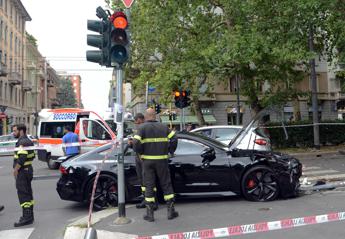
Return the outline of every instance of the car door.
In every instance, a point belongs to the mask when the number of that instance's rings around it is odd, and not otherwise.
[[[112,139],[110,132],[99,122],[95,120],[83,118],[80,119],[79,140],[83,143],[90,143],[90,145],[83,145],[81,148],[81,153],[83,153],[89,151],[95,147],[106,143],[110,140]]]
[[[200,142],[190,139],[180,138],[178,141],[178,146],[173,157],[170,160],[171,173],[174,182],[174,186],[177,193],[193,193],[208,192],[225,191],[229,189],[225,182],[229,180],[230,174],[229,162],[223,154],[218,152],[218,150]]]

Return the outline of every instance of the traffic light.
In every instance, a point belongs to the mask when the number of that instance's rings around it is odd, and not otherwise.
[[[101,50],[87,50],[86,55],[87,61],[98,63],[103,66],[110,66],[109,58],[109,54],[110,36],[109,36],[111,24],[108,18],[109,18],[108,14],[99,6],[96,11],[96,15],[102,20],[88,20],[87,25],[88,30],[93,31],[100,34],[87,34],[87,44],[91,46],[99,48]]]
[[[181,109],[190,106],[191,102],[191,100],[188,96],[190,95],[190,91],[188,90],[177,90],[175,91],[174,92],[175,106]]]
[[[155,110],[158,115],[161,111],[161,107],[160,104],[155,104]]]
[[[111,66],[116,66],[125,64],[128,61],[129,57],[129,34],[126,29],[128,28],[128,23],[126,15],[123,12],[119,11],[115,12],[110,18],[111,23],[112,21],[110,35],[111,43],[109,49]]]

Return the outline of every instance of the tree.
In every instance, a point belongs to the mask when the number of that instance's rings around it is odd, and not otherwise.
[[[59,107],[64,108],[73,108],[77,107],[76,95],[74,91],[74,89],[72,83],[73,82],[68,79],[60,79],[58,88],[57,97],[59,102],[61,106]]]
[[[145,82],[149,80],[153,84],[165,95],[168,100],[172,90],[178,86],[191,88],[192,92],[193,106],[201,124],[204,122],[200,111],[199,96],[199,89],[201,85],[207,85],[206,95],[211,92],[214,85],[228,82],[229,78],[237,76],[241,78],[241,94],[247,98],[247,102],[255,112],[268,105],[281,105],[290,100],[295,100],[309,92],[297,92],[295,85],[309,74],[309,59],[321,55],[331,60],[339,58],[341,52],[345,52],[344,7],[344,0],[331,0],[327,1],[311,0],[219,0],[168,1],[146,0],[136,2],[133,6],[131,27],[133,43],[132,51],[133,55],[131,64],[127,70],[129,75],[133,78],[134,90],[142,90]],[[311,52],[308,46],[308,36],[311,27],[315,30],[314,39],[315,51]],[[271,87],[262,93],[261,86],[268,83]]]

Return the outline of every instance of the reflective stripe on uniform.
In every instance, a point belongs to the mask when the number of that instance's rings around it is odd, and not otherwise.
[[[24,166],[32,165],[32,162],[34,161],[26,161],[24,164]]]
[[[164,195],[164,200],[166,201],[170,200],[174,198],[174,194],[170,194],[168,195]]]
[[[133,138],[138,140],[141,141],[142,140],[141,136],[137,135],[136,134]]]
[[[167,155],[141,155],[142,160],[143,159],[156,160],[164,159],[168,159],[170,157]]]
[[[163,142],[168,142],[168,138],[146,138],[140,141],[143,143],[148,143]]]
[[[24,150],[19,150],[17,153],[17,155],[21,154],[28,155],[28,151]]]
[[[146,190],[146,187],[143,187],[142,185],[141,190],[143,192],[147,191]]]
[[[28,208],[34,205],[34,201],[33,200],[29,202],[25,202],[20,205],[22,208]]]
[[[145,201],[148,202],[155,202],[155,198],[153,197],[147,198],[149,197],[145,197]]]
[[[169,138],[167,139],[171,139],[175,134],[175,131],[171,131],[167,137]]]

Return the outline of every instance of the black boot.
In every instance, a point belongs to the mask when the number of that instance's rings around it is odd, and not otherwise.
[[[167,200],[167,216],[168,220],[171,220],[179,216],[178,212],[176,211],[175,210],[174,206],[174,202],[173,200],[169,200],[168,202]]]
[[[145,200],[143,199],[140,203],[136,204],[136,208],[139,209],[146,208]]]
[[[14,223],[14,227],[19,227],[31,224],[34,222],[33,215],[33,213],[32,208],[24,208],[23,211],[23,215],[19,220],[18,222]]]
[[[158,200],[156,200],[153,205],[153,209],[154,211],[158,210]]]
[[[144,215],[143,219],[147,221],[152,222],[154,221],[154,213],[153,206],[154,208],[154,203],[148,203],[146,204],[146,208],[147,210],[146,215]]]
[[[4,206],[2,205],[0,205],[0,212],[4,210]]]

